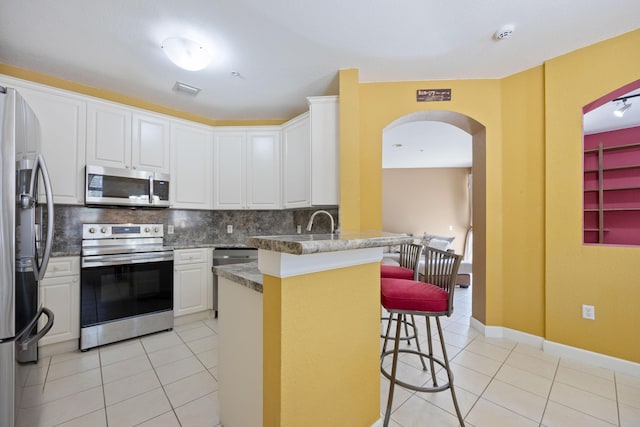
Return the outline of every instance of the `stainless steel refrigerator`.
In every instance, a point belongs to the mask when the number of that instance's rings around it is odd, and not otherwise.
[[[44,160],[40,152],[40,133],[37,118],[22,97],[14,89],[0,87],[0,406],[0,427],[13,427],[19,415],[20,400],[29,366],[38,360],[38,341],[53,327],[53,312],[38,304],[39,282],[43,277],[50,257],[54,226],[53,200],[50,181]]]

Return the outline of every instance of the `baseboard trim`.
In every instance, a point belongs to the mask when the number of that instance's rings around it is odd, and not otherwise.
[[[626,360],[574,347],[568,346],[567,345],[545,340],[543,346],[543,350],[550,354],[565,358],[574,359],[584,363],[587,363],[633,376],[640,376],[640,364]]]
[[[571,359],[634,376],[640,376],[640,363],[637,363],[607,355],[586,350],[546,340],[542,337],[504,327],[492,326],[487,326],[471,316],[470,323],[471,327],[481,333],[483,336],[491,338],[505,338],[541,349],[546,353],[559,357]]]

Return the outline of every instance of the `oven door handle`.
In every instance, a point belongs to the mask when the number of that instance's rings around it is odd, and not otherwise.
[[[143,263],[147,263],[169,261],[173,261],[173,252],[168,253],[151,253],[143,254],[103,255],[87,256],[82,258],[82,267],[85,268],[106,266],[123,265]]]

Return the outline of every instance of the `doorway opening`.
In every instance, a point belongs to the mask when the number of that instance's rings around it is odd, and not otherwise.
[[[486,325],[486,215],[485,187],[486,129],[482,124],[465,115],[450,111],[437,110],[410,113],[393,121],[383,129],[382,181],[383,230],[387,231],[413,234],[418,240],[425,233],[449,238],[454,237],[451,246],[456,252],[464,255],[467,262],[465,267],[470,271],[473,283],[471,290],[472,297],[471,310],[472,317]],[[410,135],[414,132],[418,132],[417,139]]]

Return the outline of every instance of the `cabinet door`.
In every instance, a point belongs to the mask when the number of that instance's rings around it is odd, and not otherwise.
[[[196,209],[212,209],[212,170],[211,165],[212,157],[213,131],[209,128],[173,123],[171,135],[172,181],[172,204],[173,208]]]
[[[309,117],[306,113],[283,127],[282,136],[283,165],[282,169],[283,175],[283,204],[284,208],[289,208],[306,207],[310,206],[310,136]]]
[[[170,173],[170,131],[169,120],[159,116],[147,114],[133,113],[133,117],[132,152],[131,156],[132,168],[146,171],[150,171],[166,173]]]
[[[280,153],[280,133],[277,131],[270,132],[248,132],[247,137],[247,163],[246,168],[247,172],[246,193],[247,194],[246,203],[247,207],[253,209],[277,209],[282,207],[280,202],[281,192]]]
[[[40,282],[40,293],[39,291],[40,304],[50,309],[55,315],[53,328],[38,342],[40,346],[79,338],[80,285],[79,280],[80,275],[72,275],[70,276],[65,276],[45,278]],[[40,328],[44,326],[45,320],[41,320]]]
[[[52,184],[54,202],[62,204],[82,204],[84,200],[84,175],[86,132],[86,102],[72,97],[25,88],[17,88],[20,93],[31,107],[36,115],[40,124],[41,144],[41,149],[46,161]]]
[[[89,102],[87,106],[87,164],[110,167],[129,168],[131,164],[131,130],[132,114],[129,110],[110,104],[98,102]]]
[[[245,132],[228,132],[215,134],[213,159],[214,169],[214,178],[213,180],[214,190],[213,194],[214,198],[213,209],[245,209]]]
[[[209,276],[207,273],[208,264],[202,263],[197,263],[193,264],[174,265],[175,274],[174,277],[174,315],[179,316],[207,310],[211,304],[207,301],[208,289],[212,284],[206,280]]]
[[[311,151],[311,205],[339,205],[339,105],[337,96],[308,97],[310,111]]]

